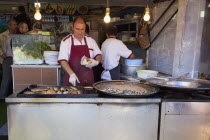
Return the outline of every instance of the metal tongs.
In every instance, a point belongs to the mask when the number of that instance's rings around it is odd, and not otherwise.
[[[153,77],[154,79],[158,79],[166,81],[166,82],[171,81],[179,81],[185,78],[189,73],[190,72],[186,73],[176,78],[172,78],[158,77]]]
[[[190,72],[186,73],[178,77],[173,79],[173,81],[179,81],[185,78],[189,73]]]

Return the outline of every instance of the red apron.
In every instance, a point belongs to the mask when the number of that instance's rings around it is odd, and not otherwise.
[[[89,58],[90,58],[89,48],[88,47],[87,42],[85,37],[84,36],[85,45],[76,45],[75,47],[73,38],[72,36],[70,37],[72,41],[70,56],[69,62],[68,62],[72,70],[74,71],[80,82],[79,84],[78,81],[76,85],[83,86],[89,85],[90,87],[94,83],[94,79],[93,70],[84,66],[80,64],[81,60],[81,59],[84,55]],[[69,86],[73,84],[69,83],[69,75],[66,73],[65,72],[64,79],[64,84],[65,86]]]

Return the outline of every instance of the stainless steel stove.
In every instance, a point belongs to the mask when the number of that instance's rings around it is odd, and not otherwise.
[[[207,101],[209,100],[210,102],[210,93],[207,92],[209,91],[198,91],[182,90],[162,90],[155,95],[152,97],[158,97],[162,99],[164,101],[170,100],[171,102],[171,100],[178,101]]]

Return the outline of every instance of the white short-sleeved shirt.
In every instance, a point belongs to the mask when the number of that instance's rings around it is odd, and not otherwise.
[[[101,50],[102,52],[102,65],[105,70],[102,74],[101,77],[102,79],[111,80],[111,77],[109,71],[106,70],[110,70],[116,67],[119,63],[120,57],[128,58],[132,53],[132,51],[128,49],[126,45],[120,40],[114,38],[110,38],[108,39],[107,39],[103,42]]]
[[[58,59],[59,61],[64,60],[69,61],[70,57],[71,53],[70,55],[71,50],[72,40],[69,34],[67,37],[66,37],[61,41],[59,54]],[[90,56],[90,58],[94,58],[98,55],[101,55],[101,51],[98,46],[94,39],[90,37],[86,36],[85,36],[89,50]],[[79,41],[72,35],[74,42],[75,47],[77,45],[85,45],[85,42],[83,37],[82,42]]]

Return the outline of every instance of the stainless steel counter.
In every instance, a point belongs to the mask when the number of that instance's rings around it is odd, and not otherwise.
[[[16,97],[16,94],[19,92],[17,92],[11,95],[7,98],[6,97],[6,102],[9,103],[128,103],[132,104],[143,103],[160,103],[161,101],[161,99],[159,98],[20,98]]]
[[[160,133],[160,140],[209,140],[210,138],[210,102],[162,102],[161,112]]]
[[[134,98],[16,98],[14,94],[7,98],[6,97],[8,116],[8,130],[9,140],[15,140],[19,139],[24,140],[67,140],[71,139],[76,140],[136,140],[142,139],[149,140],[157,140],[158,134],[158,124],[160,105],[160,99]]]
[[[175,139],[192,140],[199,140],[197,139],[209,140],[210,136],[210,127],[209,125],[210,121],[209,117],[210,111],[210,102],[204,100],[203,102],[186,100],[187,101],[167,101],[165,98],[162,102],[160,98],[81,98],[17,98],[15,94],[14,94],[5,99],[7,101],[9,140],[15,140],[19,139],[24,140],[38,140],[36,139],[45,140],[55,140],[59,139],[66,140],[72,139],[77,140],[120,140],[137,140],[141,139],[150,140],[158,140],[158,136],[160,140],[171,140]],[[158,127],[161,133],[158,135]]]

